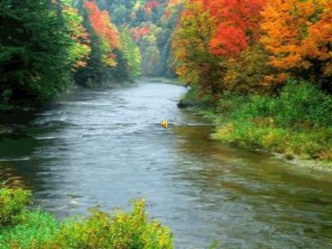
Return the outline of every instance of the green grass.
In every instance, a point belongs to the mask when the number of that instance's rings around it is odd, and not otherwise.
[[[293,82],[288,83],[283,89],[278,96],[273,97],[267,96],[230,96],[222,98],[217,109],[219,114],[218,120],[221,124],[213,136],[215,139],[226,142],[234,143],[251,148],[260,148],[270,152],[283,153],[289,155],[298,155],[304,159],[309,159],[332,160],[332,97],[322,92],[312,85],[305,82]]]

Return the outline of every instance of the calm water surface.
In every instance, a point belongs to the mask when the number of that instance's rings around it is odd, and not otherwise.
[[[85,213],[89,207],[100,206],[105,210],[116,208],[129,209],[129,200],[142,197],[147,199],[149,214],[171,227],[175,235],[176,248],[184,249],[197,248],[206,248],[214,241],[221,241],[221,248],[278,249],[294,248],[327,249],[332,248],[332,175],[322,174],[315,172],[304,173],[287,164],[264,155],[219,144],[209,139],[212,127],[201,119],[186,111],[177,109],[176,102],[186,90],[180,86],[142,80],[132,87],[109,90],[81,91],[67,96],[57,101],[46,110],[36,114],[27,127],[23,129],[26,135],[11,137],[0,140],[0,169],[6,174],[20,178],[26,187],[32,189],[35,193],[37,203],[56,214],[60,218],[79,213]],[[173,124],[166,130],[161,127],[158,122],[166,118]]]

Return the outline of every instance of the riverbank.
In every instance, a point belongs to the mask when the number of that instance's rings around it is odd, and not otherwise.
[[[236,95],[224,96],[214,107],[209,103],[208,98],[199,100],[197,90],[193,89],[189,90],[186,96],[179,102],[179,107],[191,107],[196,111],[208,117],[215,123],[217,128],[211,136],[214,139],[224,143],[228,143],[253,150],[257,150],[266,152],[277,157],[282,158],[298,166],[326,171],[332,171],[332,144],[331,109],[332,103],[331,96],[326,95],[319,91],[314,87],[308,84],[296,85],[290,84],[282,90],[279,96],[275,97],[253,96],[234,96]]]

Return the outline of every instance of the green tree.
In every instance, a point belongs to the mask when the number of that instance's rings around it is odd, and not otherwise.
[[[24,0],[20,1],[8,0],[3,0],[0,3],[0,93],[0,102],[23,103],[46,100],[50,98],[68,86],[71,82],[71,70],[73,61],[69,60],[69,49],[72,45],[73,41],[70,36],[70,32],[65,24],[66,21],[63,16],[61,8],[59,4],[46,0],[38,0],[32,1]]]
[[[134,41],[132,37],[130,35],[128,30],[121,30],[120,34],[120,38],[122,46],[121,50],[123,54],[123,56],[126,60],[127,64],[126,66],[128,71],[128,78],[132,80],[139,76],[141,73],[141,56],[140,51],[137,45]]]

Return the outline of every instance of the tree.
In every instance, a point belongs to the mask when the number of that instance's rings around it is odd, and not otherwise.
[[[122,50],[123,56],[126,60],[126,66],[128,73],[127,77],[132,80],[139,76],[141,73],[141,56],[140,51],[137,45],[129,33],[131,33],[127,30],[123,29],[120,33],[120,38],[122,46]]]
[[[186,4],[180,18],[178,26],[173,34],[172,45],[172,51],[176,72],[179,76],[181,81],[191,85],[200,85],[201,91],[207,94],[212,94],[217,99],[223,90],[223,84],[222,80],[224,73],[224,67],[222,62],[222,58],[219,58],[215,55],[210,53],[210,40],[212,39],[216,26],[215,19],[213,19],[200,0],[192,0]]]
[[[45,0],[27,1],[2,0],[0,3],[0,48],[0,94],[1,102],[20,102],[24,101],[24,103],[49,99],[68,86],[71,82],[72,74],[70,70],[76,62],[70,58],[69,52],[73,45],[74,41],[70,36],[70,32],[67,28],[66,21],[62,13],[62,9],[58,2]]]
[[[281,0],[269,0],[265,9],[262,13],[263,19],[261,26],[265,33],[260,40],[271,54],[269,62],[282,73],[286,75],[292,75],[305,77],[317,82],[323,81],[327,82],[331,82],[332,70],[332,0],[289,0],[285,1]]]
[[[101,11],[95,2],[86,1],[85,4],[88,12],[88,16],[91,26],[96,34],[101,40],[101,45],[103,52],[101,60],[106,65],[110,67],[116,66],[116,55],[113,51],[120,48],[120,40],[119,36],[118,31],[115,25],[111,23],[109,13],[106,11]]]
[[[264,7],[265,0],[203,0],[204,5],[210,12],[212,17],[215,18],[217,25],[215,33],[211,41],[211,52],[217,55],[230,56],[238,54],[256,41],[260,33],[259,26],[261,17],[259,13]]]
[[[77,10],[72,7],[72,0],[62,0],[64,6],[62,12],[65,20],[66,28],[68,29],[70,36],[73,41],[69,49],[69,60],[72,65],[72,69],[74,72],[77,68],[84,67],[87,65],[86,61],[91,52],[89,36],[86,30],[83,25],[83,18],[79,15]]]

